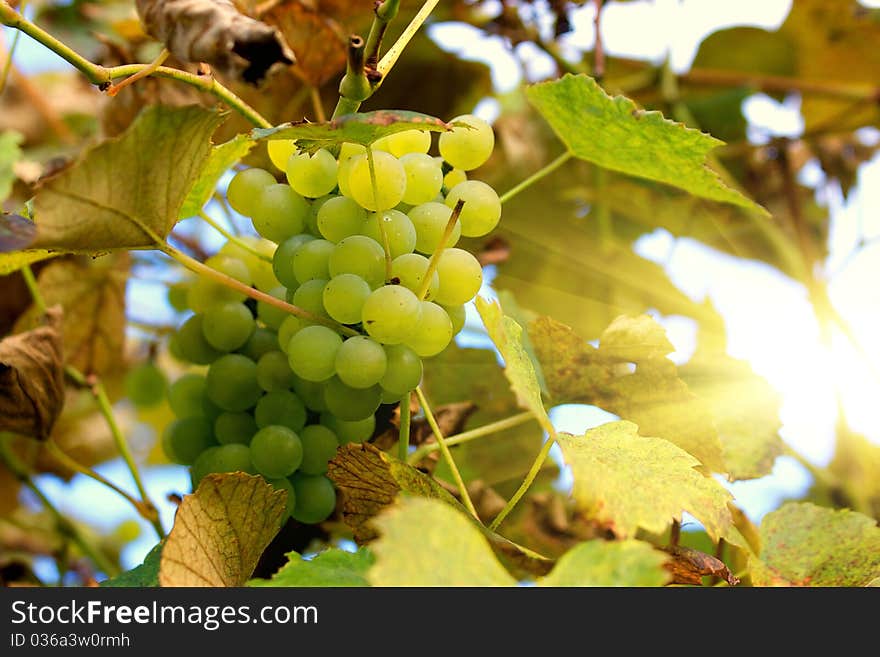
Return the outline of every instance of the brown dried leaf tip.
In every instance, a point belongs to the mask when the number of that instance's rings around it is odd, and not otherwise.
[[[64,377],[60,327],[61,312],[59,308],[53,308],[47,314],[47,325],[5,338],[0,343],[0,431],[9,431],[43,440],[47,439],[64,405]]]
[[[225,75],[257,85],[274,64],[289,65],[295,63],[295,56],[277,29],[240,13],[230,0],[137,0],[138,12],[149,34],[165,44],[167,49],[180,60],[193,63],[206,62]]]

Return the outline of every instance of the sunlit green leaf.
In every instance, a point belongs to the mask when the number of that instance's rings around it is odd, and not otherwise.
[[[354,553],[335,548],[328,548],[310,559],[305,559],[298,553],[294,551],[287,554],[288,562],[269,579],[254,579],[248,582],[248,586],[263,587],[357,587],[370,586],[365,576],[375,559],[368,549],[363,548]]]
[[[549,587],[655,587],[665,585],[670,579],[670,573],[662,567],[668,557],[648,544],[637,540],[611,541],[593,540],[579,544],[564,554],[558,561],[549,575],[539,580],[539,585]]]
[[[247,154],[256,144],[245,135],[237,135],[236,137],[224,143],[213,147],[204,167],[187,195],[179,214],[181,219],[196,215],[210,199],[222,174]]]

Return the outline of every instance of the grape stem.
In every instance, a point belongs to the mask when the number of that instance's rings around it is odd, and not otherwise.
[[[385,258],[385,281],[391,280],[392,275],[392,260],[388,235],[384,225],[382,212],[376,210],[377,222],[384,252]],[[366,150],[372,189],[374,205],[378,208],[379,202],[378,185],[375,168],[373,151],[371,145],[367,145]]]
[[[474,429],[446,438],[446,445],[450,447],[461,444],[523,424],[535,418],[531,412],[523,412],[504,419],[484,425]],[[439,443],[430,443],[419,448],[407,459],[412,466],[418,463],[429,454],[440,449]]]
[[[436,249],[432,254],[420,287],[416,295],[420,300],[424,300],[430,287],[431,280],[439,264],[439,259],[442,252],[445,248],[450,239],[463,208],[465,201],[460,198],[453,209],[449,219]]]
[[[421,387],[417,387],[415,390],[427,421],[432,430],[454,479],[459,490],[462,501],[467,510],[479,521],[479,517],[471,499],[459,470],[452,456],[445,439],[433,414]]]
[[[400,0],[386,0],[375,4],[375,17],[371,25],[370,31],[366,43],[366,67],[374,69],[377,67],[382,41],[389,23],[395,18],[399,10]]]
[[[348,336],[357,336],[361,334],[351,328],[338,323],[328,318],[322,317],[258,290],[206,265],[174,248],[165,242],[157,242],[156,247],[164,253],[198,275],[206,277],[256,300],[283,310],[288,313],[302,318],[314,323],[326,326],[341,334]]]
[[[407,392],[400,401],[400,421],[398,451],[398,458],[402,461],[406,461],[408,452],[410,437],[411,413],[410,405],[411,403],[411,393]]]
[[[199,217],[229,241],[233,243],[242,249],[262,260],[267,262],[272,263],[272,259],[259,251],[239,237],[234,235],[227,230],[203,210],[199,212]]]
[[[555,435],[551,435],[547,439],[533,463],[523,482],[505,506],[498,514],[489,526],[490,530],[495,531],[524,495],[534,481],[544,464],[552,446],[556,443],[556,439]]]
[[[0,23],[24,33],[64,59],[77,69],[93,84],[104,92],[111,87],[113,80],[132,76],[152,67],[152,64],[132,64],[107,68],[89,61],[16,11],[4,0],[0,0]],[[239,97],[211,76],[199,76],[177,69],[161,66],[150,72],[150,76],[176,80],[194,87],[217,98],[239,113],[257,127],[267,128],[272,127],[271,123]]]
[[[33,481],[29,470],[18,458],[14,453],[9,442],[11,436],[3,432],[0,436],[0,457],[13,475],[37,497],[52,517],[59,533],[71,539],[86,557],[90,559],[98,569],[109,576],[113,576],[119,573],[119,568],[112,563],[97,547],[90,544],[77,527],[60,512]]]
[[[568,161],[573,155],[570,151],[566,151],[555,159],[527,178],[516,185],[500,196],[499,200],[503,204],[515,196],[554,171]]]

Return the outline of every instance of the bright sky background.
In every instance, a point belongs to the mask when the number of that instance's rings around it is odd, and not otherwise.
[[[783,395],[783,437],[815,463],[826,463],[832,455],[835,414],[834,388],[839,385],[851,426],[880,443],[880,415],[876,411],[880,388],[867,363],[845,340],[836,339],[831,354],[819,346],[817,326],[803,289],[768,267],[718,254],[690,240],[675,240],[662,230],[638,240],[637,252],[664,265],[673,281],[695,300],[709,296],[728,324],[730,354],[747,360]],[[754,0],[734,2],[707,2],[703,0],[659,0],[609,4],[602,19],[605,48],[612,55],[649,58],[658,62],[668,55],[675,70],[686,70],[702,38],[719,28],[741,25],[777,29],[789,11],[791,0]],[[878,280],[877,246],[843,265],[855,242],[859,224],[866,236],[880,235],[880,158],[861,168],[858,187],[845,204],[836,192],[821,195],[833,209],[829,271],[837,272],[831,283],[832,299],[857,332],[876,371],[880,366],[880,288],[872,284]],[[431,26],[430,34],[447,49],[490,64],[498,92],[512,91],[522,80],[542,79],[553,70],[544,53],[524,45],[511,55],[498,37],[479,38],[479,31],[462,23]],[[90,480],[76,478],[67,486],[47,476],[39,483],[60,507],[102,527],[111,527],[132,516],[129,506]],[[730,486],[740,503],[754,520],[777,506],[784,497],[803,493],[811,478],[792,460],[780,458],[771,477]],[[758,94],[746,101],[745,110],[754,134],[798,135],[802,129],[796,96],[782,103]],[[169,314],[155,285],[134,282],[130,287],[131,315],[158,321]],[[571,407],[554,409],[553,420],[559,429],[578,433],[615,417],[598,410]],[[152,496],[161,503],[169,490],[186,491],[189,485],[184,468],[171,466],[150,470],[146,480]],[[573,54],[593,46],[592,3],[571,13],[576,31],[565,38],[565,51]],[[24,72],[35,72],[66,65],[26,38],[22,38],[15,60]],[[683,318],[663,319],[680,360],[693,352],[695,330],[693,322]],[[126,564],[138,564],[155,540],[146,524],[142,538],[125,550]],[[131,489],[128,474],[118,461],[100,466],[101,473]],[[491,121],[499,109],[494,99],[480,102],[476,111]],[[173,514],[173,505],[163,504],[163,523],[169,527]],[[807,169],[812,182],[822,177],[815,164]],[[467,332],[463,340],[474,341],[474,332]],[[866,130],[866,138],[877,139],[878,134]],[[878,7],[880,1],[862,3]]]

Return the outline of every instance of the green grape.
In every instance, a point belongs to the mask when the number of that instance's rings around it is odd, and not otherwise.
[[[167,299],[170,306],[177,312],[183,312],[188,309],[188,301],[187,299],[192,282],[188,280],[176,282],[169,286],[167,294]]]
[[[482,284],[482,269],[476,258],[467,251],[456,248],[451,248],[443,251],[440,255],[437,268],[440,279],[440,283],[436,297],[437,302],[446,305],[458,305],[468,302],[476,296]]]
[[[305,226],[306,218],[310,210],[310,204],[301,196],[296,193],[289,185],[278,183],[263,188],[254,205],[251,217],[254,228],[260,235],[274,242],[278,243],[301,232]]]
[[[264,301],[257,301],[257,317],[269,328],[277,331],[283,321],[289,314],[286,310],[270,304]],[[282,301],[286,300],[287,294],[287,289],[283,286],[279,286],[269,291],[268,294],[273,297]]]
[[[331,193],[318,198],[311,201],[311,209],[307,218],[306,225],[306,232],[311,235],[320,239],[322,238],[317,221],[317,215],[324,203],[328,200],[335,197],[337,194]]]
[[[227,199],[231,207],[237,212],[246,216],[250,216],[260,192],[263,188],[276,183],[274,176],[267,171],[257,168],[251,168],[239,172],[233,177],[227,188]]]
[[[199,416],[192,416],[176,420],[167,425],[163,434],[162,444],[166,455],[173,461],[182,465],[191,465],[204,450],[215,444],[211,423],[206,418]]]
[[[239,350],[241,354],[256,362],[266,353],[277,349],[277,338],[275,332],[269,329],[257,326],[251,335],[248,340]]]
[[[214,420],[214,434],[217,441],[221,444],[232,444],[236,443],[248,445],[253,435],[257,432],[258,428],[253,416],[249,413],[245,412],[223,412]]]
[[[345,238],[359,233],[367,216],[366,211],[352,199],[345,196],[333,196],[323,203],[317,213],[317,226],[322,236],[331,242],[336,243]]]
[[[288,288],[295,288],[299,283],[294,273],[293,266],[293,255],[297,249],[305,243],[316,239],[315,237],[306,233],[302,233],[289,238],[280,244],[279,244],[273,256],[272,268],[277,280],[283,285]]]
[[[334,377],[327,382],[324,392],[325,399],[329,412],[341,419],[351,421],[363,419],[375,413],[381,402],[381,388],[377,385],[366,388],[354,388],[344,384],[338,377]]]
[[[168,386],[167,395],[170,407],[178,419],[193,416],[200,416],[205,414],[205,401],[206,381],[205,377],[197,374],[190,373],[182,376]]]
[[[292,484],[288,478],[283,477],[281,478],[265,480],[276,489],[285,491],[286,495],[286,515],[291,517],[296,505],[296,495]]]
[[[190,472],[194,490],[205,476],[212,473],[243,472],[254,475],[258,473],[252,464],[249,446],[235,443],[211,447],[202,452],[193,464]]]
[[[340,165],[356,155],[364,154],[366,152],[366,148],[361,144],[349,142],[344,142],[341,146],[338,161]]]
[[[332,482],[324,476],[319,476],[296,473],[291,479],[296,497],[296,503],[292,516],[295,520],[307,524],[315,524],[327,519],[335,511],[336,501],[336,494]]]
[[[386,150],[397,157],[402,157],[408,154],[423,154],[427,153],[431,145],[431,136],[430,132],[418,130],[406,130],[389,135],[383,139],[385,148],[382,150]],[[379,147],[374,144],[374,147]]]
[[[430,263],[427,258],[419,254],[403,254],[393,260],[391,270],[392,280],[397,280],[400,284],[417,294],[422,285]],[[435,296],[439,286],[439,276],[435,270],[432,275],[431,282],[424,298],[429,301]]]
[[[244,411],[254,406],[263,392],[257,383],[256,370],[257,366],[252,360],[239,354],[227,354],[216,360],[209,368],[206,378],[206,392],[208,399],[223,410],[237,412]]]
[[[487,123],[476,116],[468,114],[455,117],[450,123],[461,122],[470,127],[455,127],[450,131],[439,134],[439,150],[441,155],[452,167],[466,171],[476,169],[487,161],[491,154],[494,147],[494,135],[492,127]]]
[[[294,275],[299,284],[315,279],[326,279],[330,277],[328,269],[328,262],[331,254],[335,248],[334,243],[324,239],[316,239],[304,243],[294,252],[292,264]]]
[[[285,354],[291,338],[300,330],[311,323],[295,315],[289,315],[282,323],[277,332],[277,345]]]
[[[364,304],[371,291],[369,284],[362,278],[354,274],[344,273],[333,277],[324,287],[322,297],[323,305],[328,315],[334,320],[343,324],[355,324],[360,323]]]
[[[451,217],[451,209],[442,203],[432,201],[413,207],[408,214],[416,230],[417,239],[415,250],[424,254],[432,254],[438,247]],[[454,246],[458,241],[461,235],[461,228],[460,223],[456,222],[449,238],[446,243],[446,247]]]
[[[278,425],[285,426],[295,431],[299,431],[306,424],[307,414],[304,403],[292,392],[288,390],[278,390],[264,394],[257,403],[254,411],[254,415],[257,426],[261,428],[271,425]]]
[[[381,345],[366,336],[354,336],[345,340],[337,352],[335,363],[336,373],[340,380],[347,385],[354,388],[366,388],[376,385],[385,374],[387,361],[385,352]]]
[[[466,311],[464,305],[446,306],[442,306],[449,316],[452,323],[453,331],[453,335],[457,335],[464,327],[466,319]]]
[[[465,201],[458,219],[461,226],[461,234],[467,237],[480,237],[489,233],[498,225],[501,214],[501,204],[498,196],[492,187],[481,181],[471,180],[459,184],[450,191],[445,201],[446,205],[453,209],[459,200]]]
[[[192,483],[192,490],[195,491],[203,477],[215,471],[213,468],[214,464],[215,455],[221,446],[212,446],[203,451],[197,458],[190,468],[190,476]]]
[[[395,209],[391,209],[378,213],[371,213],[361,227],[361,233],[375,241],[383,246],[387,238],[389,251],[392,258],[408,253],[412,253],[416,244],[417,237],[415,228],[407,215]]]
[[[342,338],[331,329],[323,326],[313,325],[304,328],[295,334],[288,345],[287,351],[290,365],[295,374],[303,379],[310,381],[324,381],[334,375],[336,353],[342,344]]]
[[[383,247],[375,240],[363,235],[355,235],[343,239],[336,246],[329,258],[329,272],[332,277],[345,273],[355,274],[366,280],[371,287],[376,287],[384,283],[385,269],[385,256]]]
[[[269,425],[260,429],[253,437],[250,444],[250,455],[252,463],[259,473],[268,478],[276,478],[287,477],[299,468],[303,458],[303,447],[298,434],[286,426],[274,425]]]
[[[319,382],[307,381],[299,377],[295,377],[293,387],[296,393],[305,404],[310,411],[321,412],[326,410],[326,403],[324,399],[324,382]]]
[[[373,158],[375,177],[375,190],[367,154],[351,158],[352,164],[349,172],[348,183],[351,195],[360,205],[368,210],[376,211],[390,209],[401,202],[406,188],[406,174],[402,165],[398,159],[389,153],[382,151],[374,151]]]
[[[338,190],[340,194],[349,198],[354,198],[351,190],[350,183],[351,171],[360,154],[356,154],[344,159],[340,159],[337,175],[338,185]],[[344,143],[343,147],[348,145]]]
[[[205,338],[210,345],[219,351],[226,352],[235,350],[243,346],[249,339],[255,328],[255,321],[248,307],[240,303],[232,302],[214,306],[210,308],[205,312],[202,323],[202,330]]]
[[[201,277],[194,281],[188,292],[187,303],[190,308],[199,313],[214,305],[227,302],[242,302],[247,298],[245,294],[234,290],[219,282],[206,277]],[[207,259],[204,264],[248,286],[253,283],[252,275],[246,263],[240,259],[221,254],[218,254]]]
[[[268,392],[289,389],[293,382],[293,373],[290,368],[286,354],[279,351],[272,351],[263,355],[257,363],[257,379],[258,383],[262,389]]]
[[[296,152],[296,148],[294,140],[286,139],[275,139],[267,141],[267,149],[268,155],[273,165],[283,172],[286,171],[286,167],[291,155]]]
[[[421,309],[420,301],[412,291],[400,285],[387,285],[374,290],[364,304],[362,314],[363,325],[371,337],[385,344],[394,344],[404,342],[410,335],[420,319]]]
[[[302,443],[303,457],[299,472],[310,475],[317,475],[325,473],[328,467],[328,462],[333,459],[339,446],[337,436],[328,428],[318,424],[314,424],[305,427],[299,434]]]
[[[375,431],[375,416],[371,415],[361,420],[349,421],[343,420],[335,416],[331,412],[321,412],[320,419],[321,424],[329,428],[336,435],[340,445],[351,443],[359,444],[365,442],[370,439]]]
[[[312,156],[306,153],[295,154],[289,158],[286,167],[287,178],[292,188],[300,195],[310,198],[317,198],[329,193],[337,186],[337,161],[327,150],[320,149]]]
[[[413,205],[424,203],[433,200],[441,191],[443,184],[443,174],[440,164],[432,157],[423,153],[414,152],[402,156],[400,160],[406,175],[406,188],[402,200],[406,203]]]
[[[443,308],[433,302],[423,301],[421,317],[416,329],[406,342],[418,355],[424,358],[436,355],[447,347],[453,336],[453,329],[451,321]]]
[[[313,279],[307,281],[297,288],[291,298],[291,302],[296,306],[313,314],[322,317],[328,317],[327,313],[323,305],[323,292],[325,287],[328,282],[326,279]]]
[[[405,394],[418,386],[421,380],[423,372],[422,362],[418,355],[410,348],[405,345],[389,345],[385,347],[387,362],[386,372],[380,382],[383,391],[390,393],[391,397],[399,399]]]
[[[239,240],[261,255],[261,257],[233,241],[228,241],[218,253],[238,259],[245,263],[250,274],[250,279],[255,287],[260,290],[266,292],[279,285],[279,281],[275,275],[271,261],[277,247],[276,243],[270,240],[250,235],[242,235]]]
[[[460,169],[452,169],[444,176],[443,183],[443,188],[446,190],[450,190],[459,184],[467,181],[467,176],[466,172]]]
[[[126,395],[136,407],[147,408],[158,405],[165,397],[167,385],[167,380],[163,372],[152,362],[145,362],[133,368],[127,373],[124,384]]]

